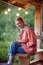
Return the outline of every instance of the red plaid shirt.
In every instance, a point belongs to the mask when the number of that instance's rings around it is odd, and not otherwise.
[[[22,32],[21,30],[20,37],[21,41],[27,43],[24,45],[22,45],[22,47],[27,53],[31,54],[35,52],[36,50],[36,43],[37,43],[35,34],[27,25]]]

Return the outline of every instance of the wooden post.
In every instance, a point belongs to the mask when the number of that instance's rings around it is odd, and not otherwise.
[[[35,23],[34,21],[35,25],[33,26],[35,26],[35,30],[34,28],[36,35],[41,35],[42,31],[42,17],[41,6],[36,6],[35,9],[36,7],[35,12]],[[40,50],[41,46],[41,39],[37,39],[37,48],[39,48]],[[35,56],[35,60],[41,59],[41,57],[42,59],[41,54],[36,54]],[[41,65],[40,63],[39,65]]]
[[[18,65],[29,65],[30,63],[30,56],[29,58],[28,54],[17,54],[15,55],[19,56],[19,60]]]
[[[18,65],[29,65],[30,63],[30,58],[26,57],[20,57],[19,55],[19,61]]]

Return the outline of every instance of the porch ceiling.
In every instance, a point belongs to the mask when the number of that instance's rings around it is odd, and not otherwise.
[[[11,4],[19,7],[26,8],[31,7],[29,6],[36,5],[43,6],[43,0],[0,0],[1,1],[3,1]]]

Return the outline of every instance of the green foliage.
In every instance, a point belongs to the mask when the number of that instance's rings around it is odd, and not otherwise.
[[[0,2],[0,12],[1,12],[9,6],[3,2]]]
[[[7,42],[1,42],[0,40],[0,62],[4,62],[7,61],[8,57],[8,53],[10,44],[10,42],[5,43]]]

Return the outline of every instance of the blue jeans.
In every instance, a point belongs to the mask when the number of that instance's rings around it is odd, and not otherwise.
[[[16,42],[12,42],[10,46],[10,49],[8,55],[8,59],[10,55],[11,56],[17,54],[17,53],[22,54],[27,54],[21,46],[21,45]]]
[[[25,54],[27,53],[24,51],[24,50],[21,46],[21,45],[16,42],[12,42],[10,46],[9,54],[7,55],[15,55],[16,53]]]

